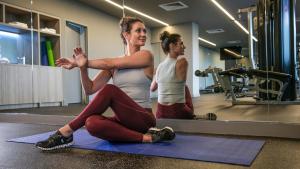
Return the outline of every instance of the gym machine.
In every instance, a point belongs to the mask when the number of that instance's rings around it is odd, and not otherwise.
[[[239,10],[240,14],[246,12],[248,15],[249,37],[249,56],[252,69],[244,70],[240,69],[232,70],[227,70],[219,74],[224,77],[226,83],[232,86],[230,79],[233,76],[242,75],[252,77],[256,80],[255,88],[256,92],[256,101],[251,102],[255,104],[298,104],[300,103],[297,99],[297,92],[296,88],[299,81],[298,72],[296,48],[295,12],[295,0],[259,0],[256,7],[252,7]],[[256,11],[257,18],[257,33],[258,37],[257,48],[258,53],[257,58],[253,58],[253,46],[252,13]],[[239,104],[236,98],[232,98],[233,104]],[[235,93],[231,93],[232,97],[234,97]],[[229,90],[233,92],[230,88]]]
[[[222,92],[224,91],[222,87],[222,82],[218,73],[222,71],[222,69],[221,68],[213,67],[209,66],[208,68],[203,71],[197,70],[195,72],[195,76],[200,77],[204,77],[205,87],[205,89],[201,89],[199,92],[201,93],[199,94],[212,93],[217,93]],[[208,75],[211,74],[214,84],[211,86],[206,86],[206,78],[210,76]]]
[[[223,79],[225,85],[226,90],[229,90],[233,105],[250,104],[293,104],[297,102],[293,101],[294,102],[284,101],[283,103],[283,95],[287,88],[292,76],[288,74],[283,73],[266,71],[254,69],[236,68],[237,69],[232,69],[220,72],[219,74]],[[255,85],[254,90],[255,88],[256,93],[253,97],[253,99],[238,99],[237,94],[237,90],[236,92],[232,83],[231,78],[236,76],[240,76],[249,77],[255,79]],[[262,93],[269,95],[266,100],[258,95]],[[271,88],[264,89],[266,84]],[[273,88],[271,86],[277,86]]]

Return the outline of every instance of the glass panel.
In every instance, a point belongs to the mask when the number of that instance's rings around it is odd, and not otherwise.
[[[90,59],[114,57],[124,55],[124,46],[120,37],[120,31],[118,25],[119,20],[123,15],[136,16],[142,19],[147,27],[148,35],[146,44],[144,48],[153,52],[155,69],[166,57],[162,50],[159,36],[165,29],[172,33],[179,33],[182,37],[183,41],[186,46],[185,55],[189,63],[187,83],[193,96],[194,113],[199,116],[208,113],[215,113],[220,121],[256,121],[298,122],[297,107],[299,103],[292,105],[283,104],[281,100],[275,104],[269,103],[276,101],[277,94],[271,93],[271,89],[276,90],[279,86],[275,85],[276,81],[270,82],[272,72],[282,73],[273,63],[279,60],[269,59],[270,51],[266,51],[265,31],[266,23],[263,18],[265,8],[257,8],[262,10],[260,17],[257,11],[252,11],[253,27],[253,35],[258,41],[253,41],[253,50],[250,54],[251,49],[247,33],[233,22],[209,1],[185,1],[190,8],[179,10],[183,11],[188,10],[194,6],[203,7],[210,19],[193,23],[191,21],[195,19],[188,18],[189,14],[183,15],[186,20],[174,21],[168,27],[128,10],[124,11],[119,8],[124,4],[135,9],[144,9],[145,13],[163,20],[163,16],[172,21],[172,11],[169,16],[160,15],[157,2],[112,0],[120,6],[118,7],[106,1],[42,1],[17,1],[1,0],[0,5],[0,83],[5,82],[1,90],[1,105],[15,104],[19,106],[42,107],[38,109],[32,109],[30,113],[37,113],[67,115],[76,115],[86,106],[81,104],[87,100],[80,83],[80,74],[79,69],[67,70],[56,66],[54,62],[61,57],[72,57],[74,47],[81,46]],[[254,4],[262,6],[271,0],[245,0],[233,2],[224,1],[223,7],[227,7],[232,16],[248,30],[250,8],[238,13],[238,9],[244,9]],[[299,14],[299,0],[297,0],[296,15],[296,42],[300,47]],[[216,48],[200,40],[195,42],[198,36],[216,43]],[[155,114],[157,103],[157,91],[150,94],[154,102],[153,109]],[[23,87],[14,86],[14,81],[3,80],[5,76],[20,81]],[[217,29],[222,28],[224,32],[212,34],[208,33],[212,28]],[[99,70],[88,69],[90,78],[98,74]],[[300,94],[298,75],[295,80],[298,97]],[[14,100],[11,104],[9,99],[20,98],[24,97],[25,101]],[[299,65],[299,48],[296,59]],[[11,91],[18,91],[11,97]],[[293,70],[298,72],[300,65]],[[273,50],[282,48],[273,46]],[[158,9],[157,14],[151,9]]]
[[[240,1],[233,5],[228,4],[226,9],[226,1],[222,5],[236,20],[236,22],[229,23],[233,27],[227,28],[226,23],[222,19],[227,16],[220,10],[218,8],[212,9],[216,11],[210,17],[216,18],[218,22],[222,23],[221,27],[215,23],[210,23],[213,25],[201,25],[199,36],[208,39],[214,39],[217,44],[215,48],[203,41],[199,41],[200,45],[199,51],[200,63],[199,70],[195,72],[195,75],[199,77],[200,85],[200,99],[195,100],[197,110],[203,113],[208,112],[215,112],[218,116],[218,120],[223,121],[268,121],[269,117],[267,106],[267,104],[258,104],[258,92],[256,86],[257,78],[254,74],[255,70],[259,69],[258,60],[258,42],[249,39],[257,39],[257,25],[253,20],[257,20],[256,8],[250,7],[256,2],[250,1]],[[250,34],[252,31],[252,38],[239,26],[235,25],[238,21]],[[222,30],[220,29],[212,30],[211,27],[216,28],[222,27]],[[208,34],[208,32],[214,33],[216,34]]]

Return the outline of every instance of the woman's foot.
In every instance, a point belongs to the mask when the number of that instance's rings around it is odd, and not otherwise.
[[[46,151],[48,151],[58,149],[65,148],[70,146],[73,145],[73,135],[68,136],[70,137],[65,137],[61,134],[59,130],[56,132],[47,139],[36,143],[35,146],[40,149]]]
[[[200,119],[205,120],[216,120],[217,119],[217,115],[214,113],[206,113],[208,114],[200,115],[195,115],[194,119],[198,120],[202,120]]]
[[[147,131],[146,135],[150,135],[151,137],[151,142],[155,143],[156,142],[169,141],[173,140],[176,136],[175,133],[171,127],[165,127],[161,129],[155,128],[149,128],[148,133]]]

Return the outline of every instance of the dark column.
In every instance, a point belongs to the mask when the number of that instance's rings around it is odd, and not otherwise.
[[[282,100],[296,100],[296,77],[297,79],[296,70],[296,44],[295,15],[295,0],[259,0],[258,7],[258,44],[259,70],[265,70],[286,73],[292,75],[292,79],[290,80],[289,85],[284,94]]]

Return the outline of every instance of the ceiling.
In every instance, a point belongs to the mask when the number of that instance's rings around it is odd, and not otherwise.
[[[243,31],[226,16],[209,0],[124,0],[125,5],[145,13],[151,16],[161,20],[171,25],[189,22],[196,22],[199,26],[199,36],[217,44],[217,47],[213,47],[203,42],[199,41],[201,45],[209,48],[216,49],[227,46],[236,45],[247,48],[248,44],[248,35]],[[247,28],[247,15],[243,14],[239,18],[238,9],[256,5],[257,0],[217,0],[234,18],[239,20],[242,25]],[[111,5],[103,0],[76,0],[109,14],[120,18],[122,17],[123,13],[121,9]],[[168,12],[157,6],[160,4],[173,2],[180,1],[187,5],[188,8]],[[126,15],[135,16],[135,15],[141,18],[145,21],[147,27],[153,28],[158,27],[162,27],[163,25],[125,10]],[[296,25],[297,29],[297,41],[300,42],[300,4],[300,0],[297,0],[299,3],[296,4],[296,17],[299,20]],[[215,34],[209,34],[205,31],[211,29],[222,29],[226,32]],[[235,41],[237,40],[241,42],[237,44],[229,44],[228,41]],[[119,4],[123,4],[122,0],[112,0]]]

